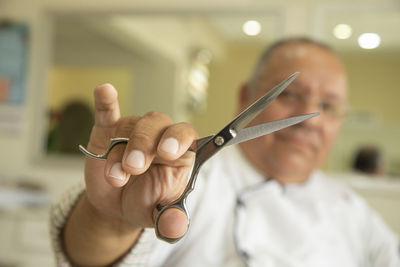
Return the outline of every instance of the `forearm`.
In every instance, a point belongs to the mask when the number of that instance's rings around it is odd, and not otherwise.
[[[69,217],[64,229],[63,236],[63,240],[66,252],[71,261],[77,264],[87,266],[100,266],[107,265],[114,262],[128,251],[136,241],[140,235],[141,229],[134,229],[130,226],[101,215],[91,206],[86,197],[84,192]]]

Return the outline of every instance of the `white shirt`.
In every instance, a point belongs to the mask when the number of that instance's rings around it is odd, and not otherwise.
[[[189,230],[184,238],[177,243],[172,245],[155,238],[154,229],[145,229],[137,243],[116,265],[121,266],[169,266],[174,267],[221,266],[316,267],[357,267],[400,267],[399,244],[397,237],[391,232],[379,216],[368,207],[366,203],[351,190],[324,176],[322,172],[317,171],[305,183],[282,186],[273,179],[268,179],[251,166],[235,146],[224,149],[207,162],[200,171],[195,189],[188,198],[188,207],[191,218]],[[60,236],[66,220],[82,189],[77,188],[68,192],[61,201],[52,208],[51,232],[54,250],[59,266],[71,266],[64,252]]]
[[[203,166],[197,181],[196,188],[188,200],[189,211],[191,216],[190,227],[184,239],[173,245],[157,240],[150,257],[149,266],[247,266],[277,266],[281,267],[346,266],[371,266],[400,267],[398,240],[376,213],[371,210],[361,198],[347,188],[327,178],[320,172],[315,172],[306,183],[282,186],[273,179],[267,179],[253,168],[234,146],[223,150]]]

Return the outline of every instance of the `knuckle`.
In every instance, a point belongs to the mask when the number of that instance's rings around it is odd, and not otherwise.
[[[120,119],[116,128],[116,134],[119,135],[123,134],[124,136],[128,136],[130,132],[131,132],[134,130],[136,123],[137,125],[138,117],[136,116],[129,116],[131,117],[127,117]]]
[[[190,124],[186,122],[182,122],[178,124],[180,127],[191,130],[191,131],[195,131],[195,128]]]
[[[138,120],[135,126],[134,133],[148,133],[152,132],[152,130],[155,126],[155,125],[154,121],[146,117],[142,117],[142,118]]]
[[[191,128],[191,125],[189,123],[185,122],[181,122],[174,124],[178,127],[187,128]]]
[[[197,130],[190,124],[186,122],[180,122],[175,125],[176,131],[179,133],[185,133],[185,136],[187,136],[187,134],[196,138],[199,136]]]
[[[144,116],[145,117],[157,117],[162,115],[160,114],[164,114],[162,112],[158,111],[151,111],[147,112]]]
[[[155,142],[155,141],[152,137],[147,134],[143,132],[135,132],[131,137],[133,143],[137,145],[140,145],[140,147],[151,147]]]
[[[136,122],[135,131],[136,132],[141,132],[146,133],[150,135],[158,135],[168,127],[171,123],[169,119],[169,116],[163,113],[157,112],[155,114],[151,115],[147,115],[147,114],[140,119]]]
[[[169,115],[159,111],[150,111],[143,116],[146,118],[148,118],[154,120],[159,120],[171,122],[172,120],[170,116]]]

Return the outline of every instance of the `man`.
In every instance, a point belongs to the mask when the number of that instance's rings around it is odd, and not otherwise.
[[[250,80],[241,87],[237,111],[242,110],[265,92],[296,71],[301,72],[293,83],[254,120],[253,124],[319,111],[321,115],[289,128],[225,149],[212,158],[201,170],[195,190],[189,199],[189,209],[192,215],[190,230],[186,229],[187,219],[181,211],[171,208],[160,216],[159,231],[166,237],[179,237],[186,233],[182,240],[172,245],[156,239],[152,228],[157,203],[166,204],[176,199],[183,190],[193,159],[193,153],[186,152],[198,133],[186,123],[173,124],[167,115],[155,112],[139,117],[120,118],[116,90],[109,84],[95,88],[95,123],[87,149],[98,154],[103,153],[111,137],[130,137],[128,145],[114,148],[106,162],[87,158],[85,168],[86,190],[77,198],[72,195],[53,210],[55,248],[61,262],[70,261],[80,265],[99,266],[118,262],[123,266],[361,266],[399,266],[398,241],[377,215],[371,211],[363,201],[349,190],[327,179],[317,170],[327,156],[338,133],[347,103],[346,75],[342,63],[330,49],[316,42],[304,39],[293,39],[276,43],[265,53],[256,67]]]

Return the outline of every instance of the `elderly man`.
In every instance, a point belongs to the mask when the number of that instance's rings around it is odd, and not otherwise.
[[[280,131],[225,149],[212,158],[201,170],[195,190],[189,199],[189,209],[192,215],[190,230],[186,230],[187,218],[180,210],[172,208],[160,215],[159,230],[164,236],[175,238],[186,234],[182,240],[172,245],[156,239],[153,228],[157,203],[166,204],[176,199],[183,190],[193,159],[193,153],[186,151],[197,136],[194,128],[185,123],[174,124],[167,115],[153,111],[142,117],[120,117],[116,91],[111,85],[105,84],[95,88],[95,122],[88,147],[89,151],[100,154],[104,152],[110,137],[130,137],[128,145],[115,147],[106,162],[87,158],[85,168],[86,190],[71,192],[53,211],[53,227],[54,245],[60,263],[74,263],[79,265],[98,266],[115,263],[121,266],[368,266],[399,266],[398,241],[378,216],[354,193],[325,177],[318,169],[327,156],[338,134],[346,107],[347,95],[345,70],[339,58],[325,45],[306,39],[292,39],[276,43],[264,53],[248,82],[241,87],[238,104],[238,113],[293,72],[301,72],[295,81],[251,123],[256,124],[291,116],[319,111],[321,115]]]

